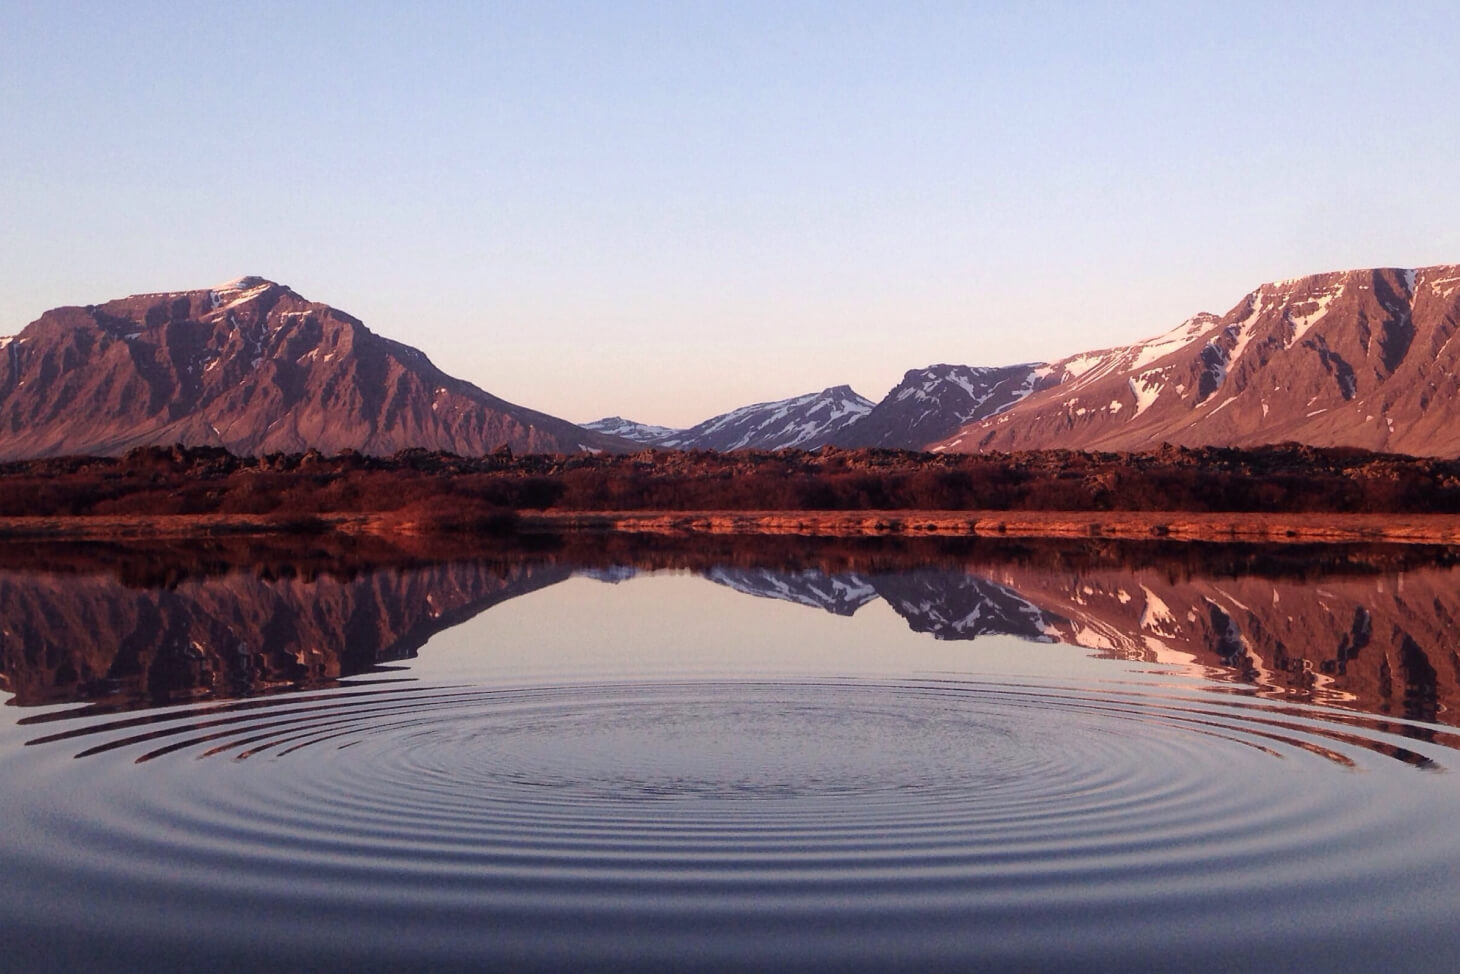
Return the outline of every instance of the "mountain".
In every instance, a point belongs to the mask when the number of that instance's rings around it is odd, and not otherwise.
[[[1048,381],[1048,367],[1031,364],[997,367],[940,364],[908,371],[900,383],[862,419],[842,429],[830,440],[833,445],[850,448],[869,447],[919,449],[953,434],[966,423],[992,416],[1012,407]]]
[[[652,445],[661,440],[683,431],[673,428],[641,423],[616,416],[604,418],[583,424],[583,428],[607,435],[619,437],[641,444]]]
[[[222,446],[241,456],[317,449],[332,454],[346,448],[383,456],[411,446],[477,456],[505,445],[518,452],[622,451],[633,444],[506,402],[439,370],[421,351],[371,333],[358,319],[260,277],[246,277],[211,289],[134,296],[98,305],[50,310],[15,338],[0,340],[0,460],[71,454],[117,454],[142,445]]]
[[[702,449],[724,451],[742,449],[771,450],[788,448],[813,449],[826,444],[842,429],[861,420],[873,409],[873,403],[856,393],[848,386],[842,385],[794,398],[746,406],[707,420],[693,427],[655,441],[652,445],[672,449]]]
[[[1053,364],[1046,386],[997,416],[972,421],[932,447],[962,452],[1048,448],[1121,450],[1151,447],[1164,442],[1187,446],[1252,446],[1285,441],[1426,455],[1460,455],[1460,426],[1454,405],[1460,392],[1460,343],[1453,342],[1460,320],[1460,265],[1414,269],[1379,269],[1329,273],[1263,285],[1222,316],[1200,313],[1165,335],[1132,345],[1074,356]]]

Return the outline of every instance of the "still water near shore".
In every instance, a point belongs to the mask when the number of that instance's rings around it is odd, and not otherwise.
[[[1072,551],[880,556],[873,546],[821,559],[735,557],[531,556],[301,572],[222,565],[189,573],[129,573],[114,566],[0,570],[4,676],[11,703],[0,712],[1,967],[13,970],[518,968],[577,966],[858,969],[987,967],[1376,970],[1448,970],[1460,952],[1460,747],[1455,714],[1460,588],[1448,554],[1339,558],[1330,566],[1229,556],[1217,566]]]

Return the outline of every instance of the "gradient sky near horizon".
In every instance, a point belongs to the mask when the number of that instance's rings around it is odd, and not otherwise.
[[[446,370],[507,399],[581,422],[610,414],[682,426],[734,407],[846,383],[875,401],[909,369],[937,362],[995,365],[1052,358],[1162,333],[1198,310],[1224,312],[1261,281],[1344,268],[1460,262],[1460,16],[1450,3],[627,3],[63,3],[8,0],[0,5],[0,334],[13,334],[48,308],[263,275],[361,317],[374,331],[420,347]]]

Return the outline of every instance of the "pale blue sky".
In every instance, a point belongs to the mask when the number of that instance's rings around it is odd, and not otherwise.
[[[1051,358],[1160,333],[1198,310],[1224,311],[1261,281],[1338,268],[1460,262],[1460,16],[1451,4],[515,3],[511,4],[77,3],[0,0],[0,334],[16,332],[48,307],[263,274],[359,316],[377,332],[422,347],[440,366],[501,396],[581,422],[609,413],[683,426],[730,407],[846,383],[877,400],[909,369],[940,361],[987,365]]]

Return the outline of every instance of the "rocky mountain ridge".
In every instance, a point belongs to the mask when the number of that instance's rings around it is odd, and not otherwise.
[[[1261,285],[1224,315],[1199,314],[1165,335],[1132,345],[1076,355],[1053,363],[1047,386],[999,415],[970,422],[930,448],[965,452],[1049,448],[1115,450],[1147,448],[1162,443],[1190,446],[1252,446],[1287,441],[1421,455],[1460,455],[1460,426],[1454,409],[1460,389],[1460,344],[1453,341],[1460,324],[1460,265],[1444,265],[1410,270],[1391,268],[1328,273]]]
[[[739,450],[814,449],[833,441],[840,433],[858,423],[873,409],[873,403],[843,385],[787,399],[749,405],[710,418],[688,429],[676,430],[609,417],[586,424],[587,428],[631,439],[645,445],[661,449],[730,451]]]
[[[114,455],[145,445],[222,446],[240,455],[350,449],[379,456],[419,448],[475,456],[505,447],[518,452],[630,451],[640,448],[717,451],[879,447],[954,452],[1006,452],[1031,449],[1148,450],[1162,445],[1253,447],[1282,441],[1428,456],[1460,456],[1460,423],[1454,414],[1460,380],[1460,265],[1335,272],[1264,284],[1223,315],[1201,313],[1153,339],[1040,363],[998,367],[940,364],[912,370],[875,405],[846,386],[731,410],[684,430],[609,417],[582,427],[506,402],[440,371],[420,351],[371,333],[355,318],[259,277],[244,278],[211,289],[140,295],[96,306],[55,308],[0,347],[0,460],[88,453]]]

